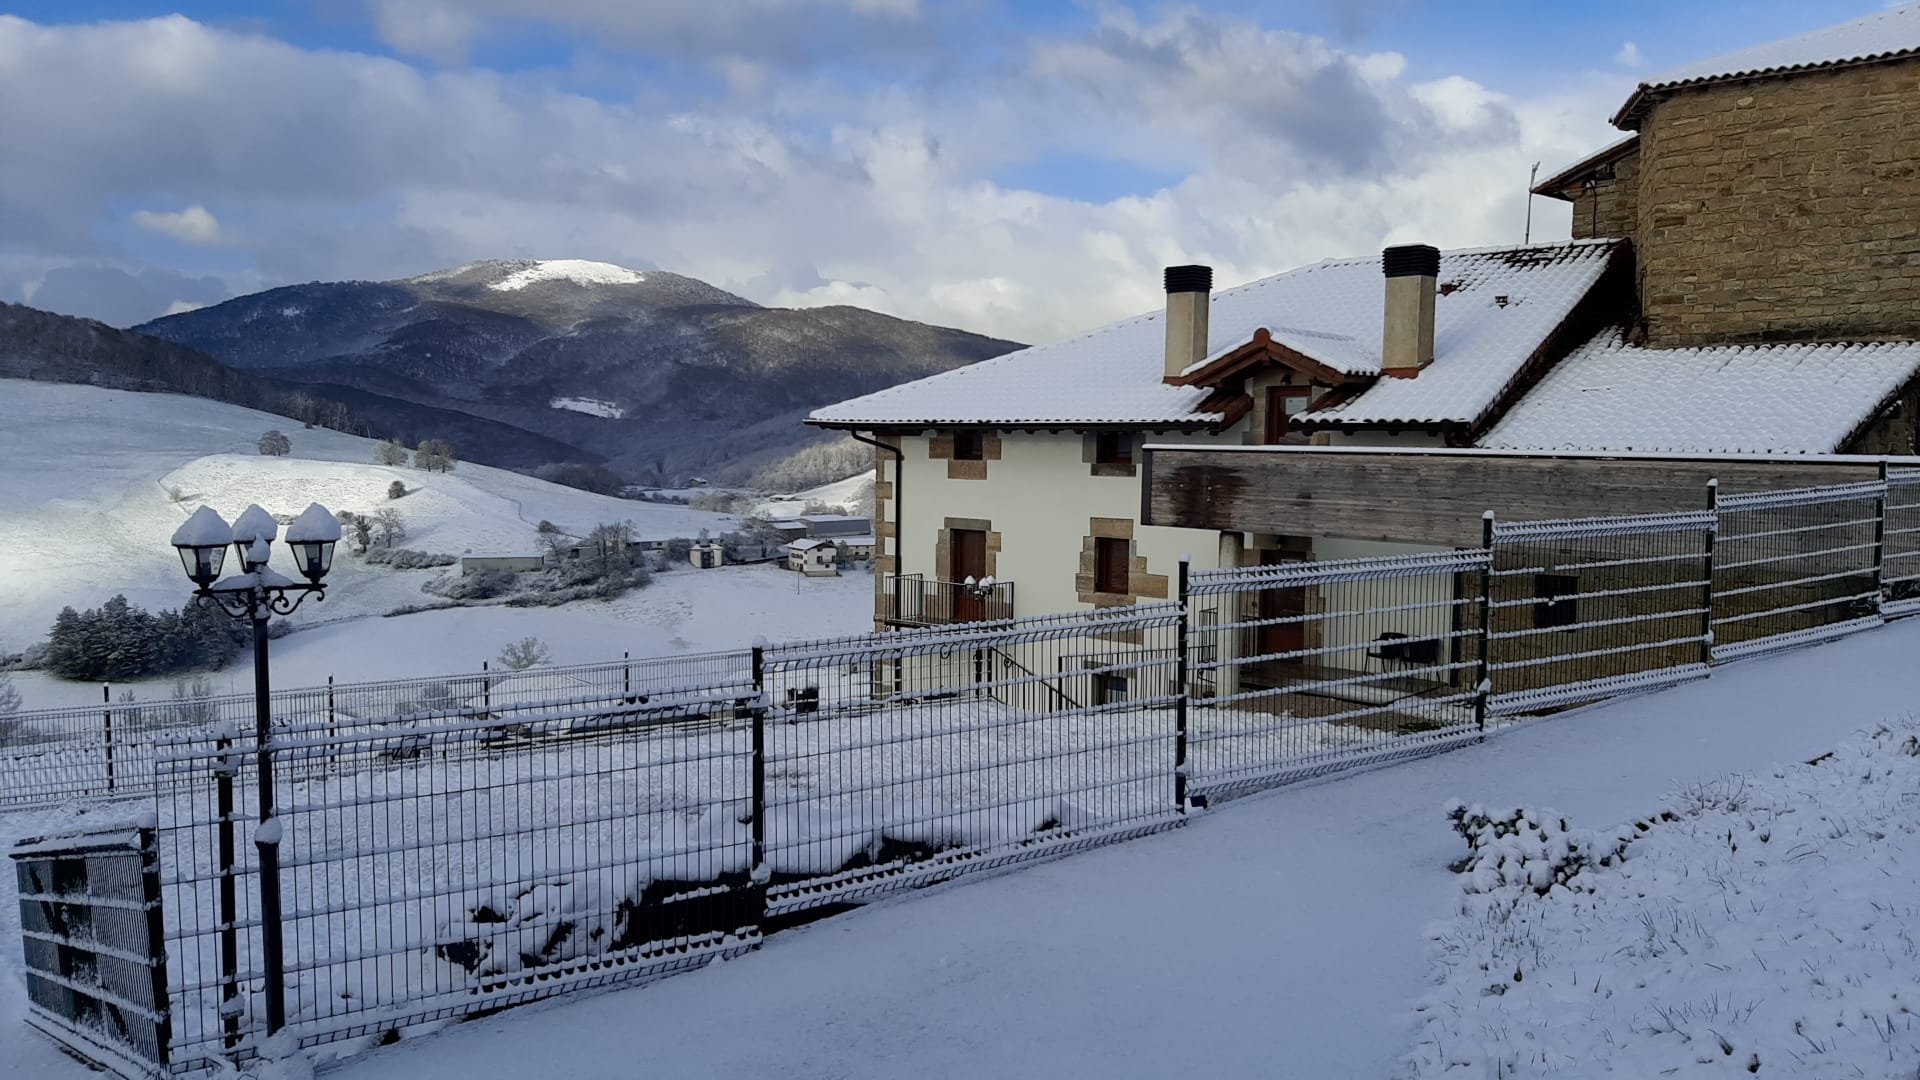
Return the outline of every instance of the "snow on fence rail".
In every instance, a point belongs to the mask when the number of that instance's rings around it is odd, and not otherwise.
[[[1503,719],[1702,676],[1728,656],[1846,633],[1895,613],[1920,568],[1894,569],[1920,532],[1920,480],[1893,474],[1888,483],[1734,500],[1701,511],[1609,519],[1488,523],[1482,548],[1370,559],[1274,564],[1180,576],[1180,601],[778,645],[705,656],[297,689],[273,696],[273,820],[263,823],[250,697],[194,700],[192,722],[135,722],[113,705],[114,739],[33,738],[0,768],[0,797],[22,798],[35,781],[61,796],[139,793],[153,801],[173,1069],[252,1056],[265,1033],[265,988],[283,989],[290,1030],[307,1046],[364,1040],[584,987],[655,977],[755,947],[763,933],[886,893],[1179,825],[1194,804],[1315,774],[1437,750],[1474,739]],[[91,722],[95,709],[17,716],[23,732]],[[261,931],[275,897],[285,944],[275,953]],[[260,875],[260,844],[279,845],[281,873]],[[1721,626],[1757,628],[1725,652]]]

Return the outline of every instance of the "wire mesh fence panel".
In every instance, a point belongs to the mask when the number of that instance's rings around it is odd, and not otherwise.
[[[1487,650],[1492,714],[1504,716],[1539,711],[1703,677],[1708,669],[1713,512],[1705,511],[1582,519],[1493,523]]]
[[[172,1019],[170,1062],[176,1070],[192,1071],[253,1053],[263,1029],[260,1010],[265,977],[260,951],[258,851],[252,842],[257,814],[257,788],[251,781],[252,736],[223,731],[164,743],[156,753],[153,794],[168,968],[168,996]]]
[[[741,650],[568,666],[541,666],[520,671],[500,670],[278,690],[272,696],[275,725],[327,723],[345,731],[360,723],[405,724],[464,716],[482,717],[496,706],[573,701],[601,701],[632,696],[661,701],[723,685],[750,687],[750,652]],[[0,719],[0,806],[53,803],[76,797],[141,796],[153,791],[156,745],[235,724],[254,727],[257,707],[253,694],[206,694],[177,682],[171,696],[144,700],[113,698],[97,706],[26,712]]]
[[[755,939],[759,908],[748,878],[750,693],[729,675],[704,691],[678,682],[665,693],[541,697],[533,691],[486,709],[282,723],[274,731],[288,1024],[305,1044],[368,1036],[589,986],[661,975],[744,949]],[[225,1050],[219,1012],[225,986],[206,961],[221,948],[215,888],[222,815],[207,746],[178,756],[160,805],[176,843],[181,951],[198,958],[181,972],[185,1038]],[[244,837],[253,836],[254,777],[247,769],[233,791]],[[239,852],[244,930],[259,886],[251,850]],[[257,1030],[259,1011],[243,994],[245,1030]],[[548,679],[542,685],[557,695],[577,691]]]
[[[1190,644],[1190,773],[1195,792],[1218,795],[1390,756],[1424,752],[1479,733],[1480,597],[1488,556],[1481,549],[1379,558],[1289,563],[1197,573],[1190,582],[1189,599],[1194,610]]]
[[[903,632],[778,646],[765,653],[764,682],[770,704],[762,751],[765,814],[759,842],[771,916],[857,899],[1016,861],[1103,843],[1178,823],[1176,775],[1180,606],[1162,603],[940,631]]]
[[[1882,580],[1883,596],[1882,617],[1891,618],[1920,613],[1920,468],[1889,469],[1884,519]]]
[[[1842,635],[1881,623],[1882,588],[1878,563],[1882,538],[1881,505],[1889,488],[1880,482],[1724,496],[1719,502],[1719,530],[1715,556],[1713,605],[1714,659],[1725,660]]]

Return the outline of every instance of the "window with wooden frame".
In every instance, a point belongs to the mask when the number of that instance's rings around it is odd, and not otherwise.
[[[1312,400],[1313,386],[1277,386],[1268,388],[1264,444],[1305,443],[1305,433],[1293,430],[1294,419],[1308,410]]]
[[[1578,604],[1579,582],[1577,576],[1571,575],[1542,573],[1534,575],[1534,594],[1538,601],[1533,606],[1534,627],[1539,628],[1570,627],[1578,622]]]
[[[963,429],[955,432],[953,442],[953,456],[954,460],[973,461],[985,460],[985,432],[978,429]]]
[[[1096,539],[1095,560],[1095,590],[1100,593],[1117,594],[1128,594],[1130,590],[1131,541],[1126,539],[1101,537]]]
[[[1097,432],[1095,439],[1095,464],[1123,466],[1132,466],[1134,457],[1133,450],[1134,437],[1130,432],[1112,431]]]

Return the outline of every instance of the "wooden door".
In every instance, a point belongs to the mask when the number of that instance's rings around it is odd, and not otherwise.
[[[1285,588],[1264,590],[1259,593],[1258,617],[1262,620],[1295,617],[1306,614],[1305,587],[1296,586]],[[1306,647],[1305,623],[1295,621],[1261,626],[1258,633],[1257,650],[1260,655],[1297,651]],[[1260,565],[1267,566],[1303,561],[1303,553],[1263,548],[1260,552]],[[1302,662],[1297,658],[1285,662],[1290,664]]]
[[[954,529],[950,533],[948,580],[954,583],[951,587],[954,593],[953,609],[955,621],[962,622],[981,621],[985,616],[985,604],[983,598],[970,594],[963,584],[970,578],[979,581],[986,577],[987,535],[982,530]]]

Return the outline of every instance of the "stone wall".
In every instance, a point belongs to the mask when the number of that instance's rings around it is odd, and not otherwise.
[[[1649,345],[1662,346],[1757,340],[1877,340],[1920,337],[1920,58],[1682,90],[1656,103],[1642,127],[1635,241]]]
[[[1571,223],[1573,239],[1598,238],[1633,238],[1638,226],[1640,151],[1636,149],[1612,164],[1610,179],[1598,179],[1574,198]]]

